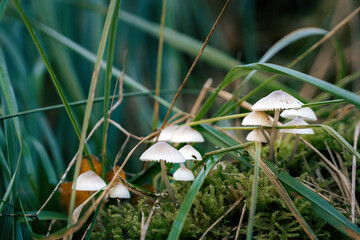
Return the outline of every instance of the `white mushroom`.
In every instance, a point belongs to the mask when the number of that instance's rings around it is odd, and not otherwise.
[[[282,117],[288,119],[293,119],[297,117],[300,117],[306,121],[316,121],[317,119],[317,118],[314,111],[310,108],[309,107],[305,107],[298,110],[293,109],[289,110],[285,110],[279,115]]]
[[[272,126],[272,122],[267,114],[262,111],[253,111],[244,118],[241,124],[245,126]]]
[[[180,167],[180,168],[176,170],[176,171],[173,175],[174,180],[179,181],[192,181],[194,180],[194,176],[192,172],[192,171],[185,167]]]
[[[117,184],[110,188],[109,191],[109,197],[112,198],[129,199],[130,197],[130,193],[126,186],[121,183],[117,183]]]
[[[253,130],[247,135],[246,140],[248,141],[252,141],[265,143],[267,142],[265,137],[259,129],[255,129]],[[264,133],[268,135],[267,132],[264,131]]]
[[[158,141],[165,142],[170,142],[174,134],[174,132],[180,127],[177,125],[171,125],[171,126],[164,128],[160,133],[158,139]]]
[[[163,142],[157,142],[149,148],[144,152],[142,154],[140,157],[140,160],[145,161],[158,161],[163,160],[167,162],[178,163],[185,162],[185,158],[183,156],[179,151],[167,143]]]
[[[183,155],[186,160],[194,160],[198,161],[202,160],[202,156],[201,155],[195,148],[190,145],[186,145],[179,149],[179,152]]]
[[[183,143],[200,142],[204,142],[204,139],[200,133],[194,129],[189,126],[182,126],[175,131],[173,136],[171,140],[171,142],[178,143]]]
[[[93,171],[89,170],[91,171],[88,171],[79,175],[76,181],[76,185],[72,187],[76,190],[81,191],[97,191],[106,187],[106,184],[104,180]]]

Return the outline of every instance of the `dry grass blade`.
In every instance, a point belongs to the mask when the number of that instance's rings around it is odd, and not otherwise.
[[[202,46],[198,54],[189,70],[177,92],[172,102],[161,126],[160,129],[163,129],[171,112],[174,105],[190,75],[198,61],[205,48],[219,21],[228,5],[230,1],[231,0],[227,0],[223,8],[215,22],[211,29]]]
[[[191,116],[196,115],[196,114],[198,111],[204,98],[205,98],[207,92],[210,88],[213,82],[213,80],[214,79],[211,78],[207,79],[202,88],[201,91],[198,96],[196,100],[190,113]]]
[[[353,223],[355,224],[355,208],[356,198],[355,193],[356,175],[356,156],[353,156],[352,162],[352,174],[351,193],[351,218]],[[354,138],[354,149],[356,150],[357,147],[360,130],[360,120],[355,127]]]
[[[212,224],[203,234],[199,239],[200,240],[204,239],[204,238],[209,231],[218,223],[230,212],[239,204],[242,199],[243,198],[239,198],[227,211]]]
[[[242,223],[245,213],[246,208],[246,204],[243,205],[245,206],[243,206],[239,222],[236,233],[235,238],[235,240],[237,240],[239,236],[240,231]]]

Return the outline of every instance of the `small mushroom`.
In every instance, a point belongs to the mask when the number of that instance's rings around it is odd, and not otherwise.
[[[273,152],[275,139],[276,139],[277,132],[276,127],[278,122],[280,110],[287,109],[300,109],[302,106],[304,104],[289,94],[280,90],[278,90],[271,93],[258,101],[252,106],[252,110],[257,111],[275,111],[274,116],[270,138],[269,147],[269,160],[273,160],[274,156]]]
[[[201,155],[195,148],[190,145],[186,144],[188,145],[186,145],[179,149],[179,151],[184,157],[188,162],[188,165],[190,165],[189,161],[193,160],[194,161],[200,161],[202,160],[202,156]]]
[[[104,180],[93,171],[89,170],[91,171],[88,171],[79,175],[76,181],[75,186],[73,184],[73,188],[76,190],[81,191],[97,191],[102,189],[106,187],[106,184]]]
[[[192,171],[185,167],[179,167],[181,168],[177,169],[173,175],[174,180],[179,181],[193,181],[195,177],[194,176],[192,172]]]
[[[128,199],[130,198],[130,193],[126,186],[121,183],[118,183],[109,189],[109,197],[111,198]]]
[[[304,128],[302,129],[281,129],[280,132],[283,133],[288,133],[295,134],[295,141],[294,146],[288,161],[287,166],[288,168],[295,155],[298,145],[300,137],[300,134],[314,134],[314,133],[313,129],[309,128]],[[302,118],[298,117],[296,117],[291,121],[283,125],[286,126],[300,126],[309,125],[309,124],[305,122]]]
[[[170,145],[164,142],[157,142],[149,148],[140,156],[140,160],[145,161],[160,161],[161,170],[163,181],[164,181],[170,196],[175,203],[176,201],[175,195],[172,189],[166,174],[166,169],[165,162],[180,163],[184,162],[186,161],[182,154],[176,149]]]
[[[300,117],[306,121],[316,121],[317,119],[317,118],[314,111],[310,108],[309,107],[305,107],[298,110],[293,109],[289,110],[285,110],[279,115],[282,117],[288,119],[293,119],[297,117]]]
[[[204,139],[202,135],[197,131],[189,126],[182,126],[177,129],[172,137],[171,142],[176,143],[187,143],[204,142]]]
[[[173,125],[169,126],[163,129],[160,133],[157,141],[162,142],[170,142],[175,132],[179,127],[179,125]]]

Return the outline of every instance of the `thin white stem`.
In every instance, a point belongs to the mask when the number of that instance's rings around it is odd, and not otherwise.
[[[166,171],[165,161],[164,160],[160,160],[161,170],[161,174],[163,181],[164,181],[169,194],[169,195],[174,203],[176,203],[177,200],[174,193],[167,176]]]
[[[278,130],[276,128],[278,122],[280,110],[279,109],[275,109],[273,124],[270,137],[269,150],[269,160],[272,161],[274,160],[274,144]]]

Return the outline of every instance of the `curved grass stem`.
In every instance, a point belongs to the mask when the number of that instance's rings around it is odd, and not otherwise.
[[[260,158],[261,146],[261,142],[255,142],[255,146],[256,154],[254,172],[254,176],[252,188],[251,202],[249,215],[249,219],[247,231],[247,240],[251,240],[253,235],[253,231],[254,221],[256,210],[256,206],[258,187],[259,172]]]

